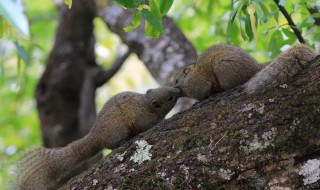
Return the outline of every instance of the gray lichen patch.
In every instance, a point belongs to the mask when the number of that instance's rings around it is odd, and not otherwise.
[[[133,160],[134,163],[136,163],[140,164],[144,162],[145,161],[151,160],[152,154],[149,152],[152,147],[152,145],[150,145],[144,140],[140,140],[135,142],[135,144],[137,144],[136,150],[133,156],[130,157],[130,160]]]
[[[311,159],[313,160],[308,160],[301,168],[299,172],[299,176],[300,175],[304,176],[303,183],[304,181],[304,185],[306,185],[311,184],[317,182],[320,178],[320,160],[316,159]]]
[[[261,135],[261,138],[259,138],[257,134],[255,134],[252,140],[241,140],[240,143],[240,149],[245,151],[246,153],[250,153],[256,150],[262,150],[270,146],[273,146],[273,142],[274,138],[277,134],[277,132],[276,128],[271,128],[271,130],[266,132]]]

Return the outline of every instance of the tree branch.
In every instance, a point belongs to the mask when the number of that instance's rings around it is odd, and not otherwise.
[[[306,5],[308,10],[310,13],[311,14],[319,13],[319,11],[316,7],[314,8],[310,7]],[[320,17],[316,17],[315,19],[314,17],[315,23],[315,25],[320,26]]]
[[[103,70],[102,67],[99,67],[97,72],[95,73],[94,80],[96,87],[103,85],[105,83],[111,79],[117,72],[121,67],[125,61],[129,56],[131,53],[131,51],[129,49],[124,55],[117,57],[117,58],[113,63],[111,67],[111,68],[106,71]]]
[[[248,94],[241,92],[241,87],[217,94],[204,101],[197,103],[189,109],[166,120],[149,130],[129,140],[87,171],[69,181],[62,189],[275,189],[279,188],[296,189],[320,189],[320,180],[318,176],[310,177],[319,171],[320,145],[319,115],[320,99],[319,93],[320,79],[320,56],[312,61],[310,66],[286,82],[286,87],[277,86],[262,93]],[[153,147],[148,151],[136,144],[142,141]],[[139,160],[135,160],[137,155],[145,155]]]
[[[279,0],[274,0],[274,1],[288,22],[288,23],[295,34],[299,41],[299,42],[304,44],[305,42],[304,38],[302,37],[301,33],[297,28],[295,24],[290,15],[283,6],[279,4]]]

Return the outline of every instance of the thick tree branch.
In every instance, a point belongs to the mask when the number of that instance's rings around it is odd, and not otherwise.
[[[128,47],[129,50],[137,54],[138,58],[142,60],[151,74],[160,84],[165,85],[171,83],[173,77],[178,68],[181,68],[194,63],[197,57],[197,53],[196,50],[170,18],[166,17],[163,18],[163,24],[166,32],[157,39],[154,39],[146,36],[144,31],[145,29],[143,22],[137,29],[126,33],[123,28],[131,24],[132,17],[132,13],[129,9],[124,9],[118,5],[112,3],[104,7],[98,7],[99,9],[98,14],[103,20],[111,31],[117,34]]]
[[[295,34],[300,43],[303,43],[304,45],[305,41],[303,37],[302,37],[301,33],[297,28],[289,13],[287,11],[283,6],[279,4],[279,0],[274,0],[274,1],[288,22],[288,23]]]
[[[319,57],[313,64],[288,81],[285,85],[280,85],[264,92],[250,95],[243,93],[240,87],[215,95],[204,101],[197,103],[193,107],[166,120],[150,130],[135,137],[119,147],[89,170],[71,180],[61,189],[320,189],[320,179],[318,175],[320,162],[320,132],[319,128],[320,118],[320,98],[319,94],[320,80],[320,61]],[[145,141],[148,145],[152,146],[150,150],[139,147],[137,142]]]

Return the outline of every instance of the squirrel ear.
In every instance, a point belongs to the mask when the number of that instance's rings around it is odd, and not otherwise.
[[[183,72],[186,76],[191,70],[191,69],[192,68],[188,67],[184,69],[183,68]]]
[[[159,102],[155,100],[153,101],[151,102],[153,103],[151,103],[153,107],[158,108],[162,107],[161,106],[160,102]]]

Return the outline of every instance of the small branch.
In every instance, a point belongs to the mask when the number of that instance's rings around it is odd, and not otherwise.
[[[288,22],[291,28],[295,34],[299,41],[299,42],[304,44],[305,42],[304,38],[302,37],[301,33],[297,28],[295,24],[290,15],[283,6],[279,4],[279,0],[274,0],[274,1]]]
[[[117,58],[112,65],[112,66],[109,70],[105,71],[100,67],[99,72],[96,72],[95,77],[94,75],[95,83],[95,84],[97,87],[102,85],[111,79],[117,72],[121,67],[125,61],[131,53],[131,51],[128,51],[123,55]]]
[[[308,10],[310,13],[311,14],[319,13],[319,10],[315,7],[316,8],[309,7],[306,5]],[[314,18],[315,22],[314,21],[315,25],[320,26],[320,17]]]

